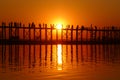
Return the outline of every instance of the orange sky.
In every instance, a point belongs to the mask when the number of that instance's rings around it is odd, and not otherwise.
[[[120,0],[0,0],[0,22],[5,21],[5,22],[14,21],[26,23],[31,22],[39,23],[38,22],[44,23],[42,22],[50,24],[51,23],[58,23],[69,24],[78,25],[76,24],[88,26],[91,24],[98,26],[114,25],[119,26],[120,26]]]

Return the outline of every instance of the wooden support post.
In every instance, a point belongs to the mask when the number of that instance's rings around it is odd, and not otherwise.
[[[99,26],[99,37],[98,35],[99,39],[98,39],[100,43],[101,39],[101,31]]]
[[[47,41],[47,24],[45,24],[45,41]]]
[[[106,34],[107,40],[109,43],[109,27],[107,27]]]
[[[77,24],[76,33],[76,44],[78,41],[78,28],[79,26]]]
[[[45,24],[45,41],[47,41],[47,24]],[[47,45],[45,43],[45,62],[47,59]]]
[[[56,41],[58,41],[58,29],[56,29]]]
[[[67,36],[68,32],[68,28],[66,28],[66,41],[68,41],[68,34]]]
[[[39,24],[39,29],[40,37],[39,35],[40,39],[40,43],[41,41],[41,24]]]
[[[104,27],[104,37],[106,43],[106,27]]]
[[[36,49],[35,44],[35,42],[34,44],[34,60],[36,63],[36,58],[35,60],[36,56],[35,54],[36,52],[35,47]],[[36,41],[35,36],[36,38],[35,34],[36,30],[35,24],[33,25],[34,29],[34,42]]]
[[[120,26],[119,28],[119,32],[118,30],[119,34],[119,39],[118,39],[120,43]]]
[[[110,29],[110,43],[112,40],[112,29]]]
[[[101,33],[102,31],[102,43],[104,40],[104,29],[103,27]]]
[[[20,29],[18,23],[17,26],[17,35],[18,39],[20,39],[19,30]]]
[[[16,29],[17,25],[16,24],[18,23],[14,22],[15,34],[14,32],[15,37],[14,35],[15,39],[17,35],[17,27]]]
[[[86,30],[86,41],[88,44],[88,27]]]
[[[21,25],[21,21],[19,24],[20,29],[22,26]]]
[[[3,36],[3,28],[4,26],[2,22],[2,65],[3,63],[3,56],[4,50],[3,46],[4,48],[3,41],[4,39],[3,38],[4,34]]]
[[[95,41],[96,43],[97,31],[97,27],[95,25],[95,34],[94,32],[95,36]]]
[[[11,39],[12,35],[12,23],[13,25],[12,21],[9,25],[9,39]]]
[[[14,23],[15,29],[15,36],[18,40],[19,38],[19,27],[18,23]]]
[[[107,34],[108,30],[107,32],[107,27],[105,27],[105,40],[106,42],[108,38]]]
[[[84,26],[82,26],[81,29],[81,42],[82,44],[83,40],[82,37],[83,39],[83,34]]]
[[[31,60],[31,44],[29,42],[29,66],[30,68]],[[31,33],[31,29],[32,26],[33,28],[34,23],[32,23],[31,27],[29,25],[29,29],[28,27],[29,31],[29,40],[30,42]]]
[[[112,43],[114,40],[114,32],[115,28],[116,27],[112,26]]]
[[[118,28],[116,26],[116,31],[117,29],[116,34],[116,43],[118,40]]]
[[[73,40],[73,24],[71,27],[71,43]]]
[[[7,39],[6,36],[6,24],[4,22],[4,32],[5,40]],[[5,42],[6,45],[6,41]]]
[[[91,23],[90,30],[90,42],[94,41],[93,40],[93,28]]]
[[[29,41],[31,41],[31,27],[32,27],[29,23]]]
[[[116,36],[115,32],[116,33],[115,29],[116,31],[116,26],[114,30],[114,36],[113,34],[114,40],[115,43],[116,41],[115,40]]]
[[[119,42],[119,30],[118,32],[119,28],[117,28],[117,42]]]
[[[29,68],[31,65],[31,44],[29,42]],[[30,32],[31,29],[29,25],[29,28],[26,29],[29,29],[29,35],[28,33],[29,39],[30,42],[31,32],[30,34],[31,30]],[[31,26],[32,28],[33,26],[33,22]]]
[[[8,26],[9,28],[8,27],[9,30],[9,38],[8,38],[10,41],[10,22]]]
[[[54,25],[51,25],[51,43],[52,41],[52,32]]]
[[[35,29],[36,31],[35,27],[36,28],[34,23],[33,28],[34,26],[34,42],[35,40]]]
[[[105,26],[102,31],[102,42],[104,42],[105,38]]]
[[[6,25],[7,24],[3,23],[2,24],[3,33],[2,34],[4,35],[2,35],[5,41],[6,39]]]
[[[23,40],[25,40],[25,26],[22,27],[23,31]]]
[[[116,28],[115,26],[114,35],[114,42],[116,42],[116,36],[117,38],[116,32]]]
[[[4,31],[4,23],[2,23],[2,41],[4,40],[4,38],[3,35],[4,37],[3,31],[4,33],[3,29]],[[3,49],[3,46],[2,47]],[[2,42],[2,43],[3,43],[3,42]]]
[[[34,62],[36,62],[36,58],[35,60],[36,56],[36,47],[34,42]]]

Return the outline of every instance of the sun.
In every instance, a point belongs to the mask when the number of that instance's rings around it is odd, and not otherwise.
[[[62,29],[62,24],[57,24],[56,27],[56,29]]]

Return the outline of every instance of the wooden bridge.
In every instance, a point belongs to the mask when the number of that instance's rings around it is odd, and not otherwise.
[[[118,27],[111,26],[109,27],[98,27],[94,26],[93,28],[92,24],[90,27],[86,27],[77,25],[76,27],[72,25],[68,25],[65,27],[62,26],[62,29],[58,29],[57,30],[56,25],[52,24],[49,26],[46,24],[40,24],[37,26],[36,27],[34,23],[31,23],[27,26],[26,26],[23,24],[14,22],[13,24],[12,22],[8,24],[10,25],[6,25],[4,22],[0,27],[0,44],[116,44],[120,43],[120,28]]]

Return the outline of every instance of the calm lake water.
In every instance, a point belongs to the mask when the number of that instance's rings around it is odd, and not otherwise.
[[[61,79],[66,80],[120,80],[120,45],[63,45],[60,44],[56,45],[4,45],[0,45],[0,80],[63,80]]]

